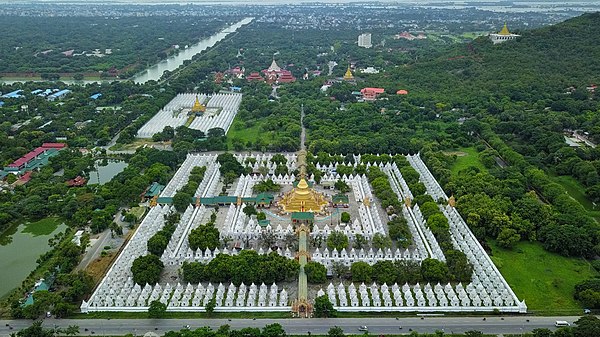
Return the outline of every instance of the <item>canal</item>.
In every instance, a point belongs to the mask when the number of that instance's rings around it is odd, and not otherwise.
[[[137,83],[144,83],[151,80],[158,81],[165,71],[173,72],[187,60],[191,60],[193,56],[213,46],[217,43],[222,40],[230,34],[235,32],[241,27],[251,22],[254,18],[246,18],[228,27],[206,39],[179,52],[178,54],[168,58],[140,73],[133,77],[133,81]]]

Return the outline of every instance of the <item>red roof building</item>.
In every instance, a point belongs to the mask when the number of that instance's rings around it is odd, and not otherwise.
[[[51,149],[59,150],[65,148],[67,144],[61,143],[43,143],[41,147],[39,147],[28,153],[23,156],[7,166],[10,169],[18,169],[18,170],[22,169],[30,162],[35,159],[40,155]]]
[[[85,185],[85,184],[87,181],[88,180],[83,177],[79,176],[75,177],[77,178],[71,179],[66,182],[67,186],[72,187],[79,187]]]
[[[264,81],[264,78],[257,72],[253,72],[248,76],[246,77],[247,81]]]
[[[381,94],[385,92],[386,91],[382,88],[365,88],[361,89],[362,98],[367,101],[372,101],[376,99]]]
[[[291,72],[286,70],[282,70],[277,80],[278,83],[291,83],[296,81],[296,79],[292,74]]]
[[[408,91],[403,89],[401,89],[397,91],[396,94],[399,95],[407,95],[408,93]]]

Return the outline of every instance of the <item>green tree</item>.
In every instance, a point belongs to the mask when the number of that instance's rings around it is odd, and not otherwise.
[[[500,232],[497,237],[497,241],[499,246],[506,248],[512,248],[516,243],[520,241],[520,236],[517,232],[517,231],[511,228],[505,227]]]
[[[218,229],[214,227],[213,223],[206,223],[208,224],[198,226],[198,227],[190,231],[190,233],[188,236],[188,242],[191,249],[194,250],[199,249],[203,251],[207,249],[213,250],[219,246],[220,240],[220,235]]]
[[[347,212],[342,212],[341,215],[341,222],[344,223],[349,223],[351,218],[349,213]]]
[[[167,246],[169,242],[169,238],[168,240],[161,232],[159,232],[154,235],[148,240],[147,245],[148,252],[155,255],[160,257],[163,253]]]
[[[42,327],[42,322],[40,321],[36,321],[29,327],[21,330],[16,333],[16,337],[54,337],[54,331],[51,329],[46,329]]]
[[[285,337],[286,333],[281,324],[277,323],[272,323],[274,324],[269,324],[264,327],[262,331],[262,337]]]
[[[364,247],[368,242],[366,238],[361,234],[356,234],[353,243],[353,248],[360,249]]]
[[[586,315],[588,316],[583,316],[573,323],[575,323],[575,327],[572,328],[575,337],[585,337],[600,336],[600,320],[598,317],[591,315]]]
[[[180,190],[180,191],[177,192],[173,198],[173,205],[178,212],[184,212],[191,203],[193,195]]]
[[[333,326],[335,327],[332,327],[328,330],[327,337],[345,337],[344,330],[338,326]]]
[[[163,263],[158,256],[151,254],[149,255],[141,256],[135,259],[132,265],[131,270],[133,274],[133,281],[141,286],[145,286],[147,284],[154,285],[159,282],[162,271],[164,267]]]
[[[334,250],[332,249],[337,249],[338,252],[348,247],[348,242],[349,244],[348,238],[343,232],[339,231],[334,231],[329,234],[329,235],[327,239],[327,245],[329,249]]]
[[[447,265],[443,262],[435,259],[428,258],[423,260],[421,264],[421,272],[424,280],[431,282],[446,282],[448,279],[448,275],[449,273]]]
[[[328,295],[323,295],[315,298],[315,303],[313,308],[313,312],[315,317],[327,318],[336,316],[336,311],[333,307],[333,305],[330,301]]]
[[[327,278],[327,270],[325,266],[320,263],[312,261],[309,261],[304,267],[305,272],[307,276],[308,283],[319,284],[326,282]]]
[[[390,248],[392,243],[390,237],[385,235],[381,233],[376,233],[373,237],[372,241],[373,247],[377,249],[381,249]]]
[[[257,213],[256,209],[253,205],[249,204],[243,208],[243,212],[249,217],[252,215],[256,215]]]
[[[212,316],[216,307],[216,300],[214,297],[205,305],[205,309],[208,315],[211,316]]]
[[[372,281],[373,271],[373,267],[369,265],[369,264],[365,262],[360,261],[352,263],[350,270],[352,275],[352,281],[357,282],[363,282],[368,283]]]
[[[151,318],[163,318],[165,314],[167,309],[167,305],[157,300],[155,300],[150,303],[148,310],[148,316]]]

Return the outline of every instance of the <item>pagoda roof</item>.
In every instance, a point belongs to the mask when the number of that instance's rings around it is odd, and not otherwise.
[[[265,202],[263,203],[268,203],[273,201],[274,200],[274,196],[272,194],[268,193],[261,193],[257,195],[255,199],[256,203]]]
[[[292,213],[291,214],[291,219],[294,220],[314,220],[314,213],[312,212],[294,212]]]
[[[349,203],[349,199],[347,195],[341,193],[333,196],[332,199],[333,203],[342,203],[346,204]]]
[[[281,69],[277,64],[275,60],[276,59],[273,59],[271,64],[267,70],[267,71],[272,72],[277,72],[281,71]]]

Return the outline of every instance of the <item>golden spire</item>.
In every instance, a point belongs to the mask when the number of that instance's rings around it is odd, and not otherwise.
[[[206,107],[200,103],[198,96],[196,96],[195,102],[192,108],[192,112],[196,113],[197,112],[204,112],[206,111]]]
[[[344,76],[343,77],[344,80],[350,80],[354,79],[354,77],[350,69],[350,65],[349,64],[346,72]]]
[[[499,33],[499,35],[509,35],[511,34],[508,29],[507,26],[507,24],[505,23],[502,29]]]

